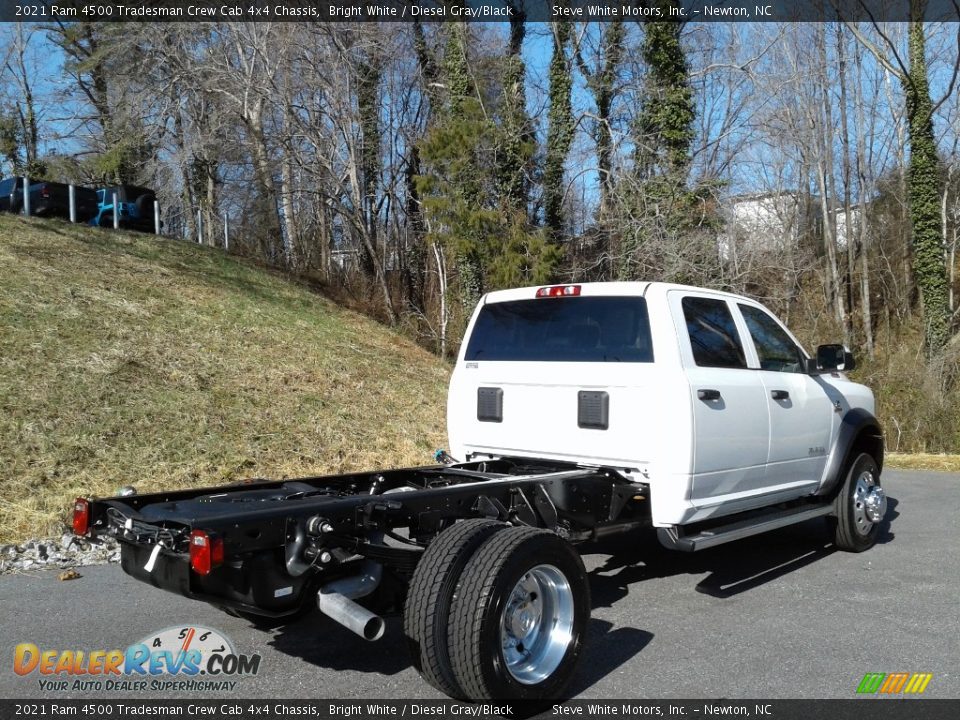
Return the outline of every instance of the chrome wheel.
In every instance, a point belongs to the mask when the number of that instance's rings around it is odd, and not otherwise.
[[[880,522],[886,513],[887,501],[885,494],[871,471],[865,470],[857,477],[852,497],[854,524],[858,533],[865,536],[870,532],[874,524]]]
[[[543,564],[533,567],[520,578],[509,595],[501,616],[500,633],[503,658],[510,675],[520,684],[531,685],[544,681],[557,669],[573,639],[574,599],[570,584],[562,572],[556,566]]]

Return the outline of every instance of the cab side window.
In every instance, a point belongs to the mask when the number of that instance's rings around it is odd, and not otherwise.
[[[744,350],[734,320],[726,301],[713,298],[685,297],[681,302],[694,359],[698,366],[724,368],[747,368]]]
[[[754,342],[759,359],[761,369],[779,372],[802,373],[805,367],[805,359],[799,348],[784,330],[770,315],[756,307],[740,304],[739,307],[750,334]]]

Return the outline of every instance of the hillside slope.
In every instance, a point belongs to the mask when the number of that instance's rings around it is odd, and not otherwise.
[[[0,215],[0,542],[55,531],[75,496],[113,494],[121,485],[134,484],[141,490],[197,486],[256,476],[276,477],[430,462],[430,450],[445,443],[444,404],[449,368],[413,343],[280,277],[214,250],[165,239]]]

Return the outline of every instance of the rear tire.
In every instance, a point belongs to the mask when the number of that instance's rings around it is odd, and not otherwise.
[[[427,682],[440,691],[454,698],[464,698],[463,691],[458,684],[451,666],[447,635],[451,601],[462,571],[478,548],[493,535],[508,528],[506,524],[486,519],[469,519],[454,524],[439,534],[424,552],[417,565],[410,583],[404,610],[404,630],[413,664]]]
[[[137,197],[134,203],[140,220],[146,222],[147,218],[153,218],[154,203],[157,198],[151,194],[145,194]]]
[[[850,552],[862,552],[870,548],[876,543],[883,516],[872,520],[867,507],[868,498],[875,487],[882,494],[880,487],[880,473],[876,462],[872,456],[866,453],[860,453],[850,467],[843,484],[834,501],[834,515],[829,518],[834,539],[834,543],[839,549]]]
[[[589,584],[581,558],[571,545],[550,531],[531,528],[511,528],[492,537],[479,549],[467,565],[453,600],[448,639],[454,672],[458,683],[470,700],[502,699],[543,700],[556,698],[564,692],[579,659],[590,614]]]

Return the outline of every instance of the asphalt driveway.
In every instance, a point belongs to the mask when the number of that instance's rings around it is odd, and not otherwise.
[[[833,550],[822,519],[689,556],[667,552],[647,533],[589,548],[585,558],[590,575],[594,606],[586,654],[574,682],[574,695],[585,698],[850,698],[866,672],[933,672],[926,697],[960,698],[957,664],[960,629],[960,474],[886,471],[883,480],[891,500],[880,545],[858,556]],[[240,652],[262,654],[261,672],[227,695],[260,698],[440,698],[410,667],[398,619],[390,619],[384,640],[368,644],[322,616],[312,615],[284,627],[263,630],[204,605],[144,585],[125,576],[117,565],[81,568],[82,579],[61,583],[51,571],[0,577],[0,659],[0,698],[53,697],[39,688],[37,675],[17,676],[11,668],[15,644],[31,641],[44,649],[121,649],[150,633],[173,625],[198,624],[220,629]],[[117,697],[124,694],[68,692],[55,697]]]

